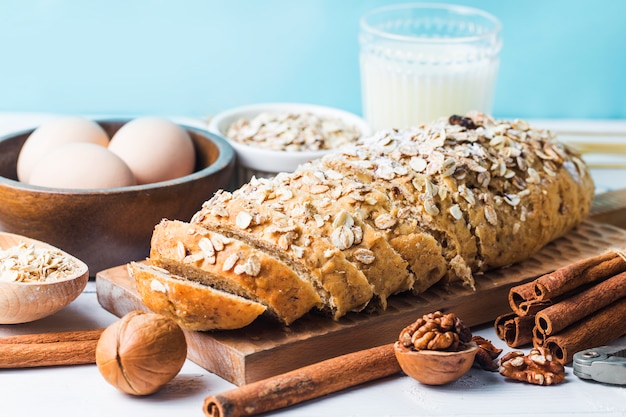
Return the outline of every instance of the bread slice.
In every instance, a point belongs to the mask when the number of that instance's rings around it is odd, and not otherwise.
[[[248,325],[265,312],[266,307],[259,303],[194,282],[171,274],[166,270],[142,263],[132,262],[127,265],[129,274],[135,281],[138,292],[145,306],[155,312],[171,318],[179,324],[182,328],[199,331],[237,329]]]
[[[155,228],[152,236],[149,262],[186,278],[257,302],[266,306],[269,313],[283,323],[288,325],[313,309],[322,308],[321,299],[309,281],[303,280],[289,267],[281,261],[253,248],[237,239],[228,238],[216,232],[211,232],[197,224],[191,224],[180,221],[163,219]]]
[[[247,193],[245,189],[241,189],[233,194],[225,191],[217,192],[209,201],[205,202],[202,209],[193,216],[191,223],[201,225],[211,231],[215,231],[228,237],[238,239],[254,248],[276,257],[285,263],[313,285],[330,314],[336,319],[352,311],[360,311],[367,306],[373,296],[373,289],[364,274],[345,258],[344,254],[330,243],[328,238],[309,233],[307,226],[291,213],[286,213],[275,210],[254,193]]]

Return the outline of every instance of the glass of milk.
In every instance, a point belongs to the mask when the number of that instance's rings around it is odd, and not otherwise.
[[[361,18],[359,36],[363,115],[374,131],[387,128],[404,128],[414,126],[454,114],[462,115],[472,110],[491,113],[499,62],[499,53],[502,45],[500,20],[482,10],[461,6],[438,4],[402,4],[387,6],[372,10]]]

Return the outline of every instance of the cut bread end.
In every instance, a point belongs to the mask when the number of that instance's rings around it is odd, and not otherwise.
[[[167,270],[143,263],[132,262],[128,264],[128,273],[135,281],[138,292],[145,306],[149,309],[172,319],[185,329],[198,331],[238,329],[247,326],[266,311],[266,307],[259,303],[174,275]]]

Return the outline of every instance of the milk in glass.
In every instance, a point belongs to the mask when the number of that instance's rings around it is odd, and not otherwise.
[[[499,22],[486,19],[484,12],[476,11],[479,17],[473,17],[464,7],[439,5],[403,5],[380,8],[362,18],[360,39],[361,47],[360,56],[363,114],[373,130],[388,128],[405,128],[429,122],[437,118],[457,114],[461,115],[474,110],[488,113],[492,111],[495,83],[497,76],[501,43],[499,36]]]

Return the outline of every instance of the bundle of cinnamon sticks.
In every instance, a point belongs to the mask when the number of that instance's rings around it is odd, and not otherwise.
[[[539,277],[533,281],[513,287],[509,293],[509,302],[512,312],[499,316],[494,324],[497,335],[511,347],[521,347],[532,344],[535,348],[542,346],[550,350],[554,359],[564,364],[571,362],[576,352],[608,343],[626,333],[626,253],[620,250],[613,250],[603,254],[579,261]]]

